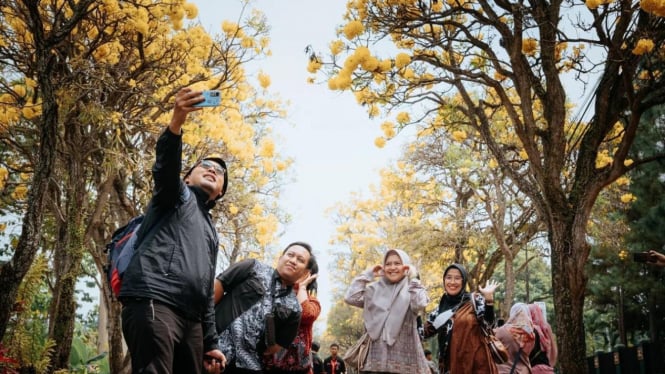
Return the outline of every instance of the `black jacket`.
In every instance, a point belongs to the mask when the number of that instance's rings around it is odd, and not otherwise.
[[[199,188],[188,186],[180,179],[182,146],[182,136],[174,134],[167,129],[158,140],[156,148],[156,161],[153,167],[154,186],[153,195],[146,212],[144,221],[138,233],[137,242],[140,243],[123,277],[120,300],[133,297],[153,299],[173,307],[189,319],[202,322],[205,350],[218,349],[215,327],[213,285],[218,247],[218,237],[209,213],[210,209],[214,206],[214,202],[207,202],[209,195]]]
[[[346,373],[346,370],[345,363],[342,358],[338,355],[336,358],[336,367],[334,370],[334,374]],[[333,372],[333,363],[332,356],[328,356],[323,362],[323,369],[324,373],[328,374],[332,374]]]

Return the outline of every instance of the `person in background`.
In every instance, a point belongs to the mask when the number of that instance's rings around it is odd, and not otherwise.
[[[326,374],[346,374],[346,368],[344,360],[338,356],[339,345],[336,343],[330,344],[330,353],[332,354],[323,361],[323,372]]]
[[[297,335],[301,317],[301,306],[293,290],[294,285],[310,270],[314,263],[314,259],[310,245],[303,242],[295,242],[288,245],[278,260],[276,268],[253,259],[243,260],[232,265],[215,279],[216,324],[220,339],[219,345],[229,362],[224,374],[235,373],[263,373],[263,356],[269,356],[290,345]]]
[[[509,318],[502,327],[495,329],[495,335],[504,345],[508,349],[510,358],[509,362],[498,365],[499,374],[527,374],[531,373],[531,366],[529,356],[534,346],[534,328],[528,306],[523,303],[515,303],[511,309]]]
[[[466,374],[494,374],[498,373],[497,367],[485,342],[480,323],[484,324],[488,329],[494,326],[494,311],[493,306],[495,289],[499,285],[493,281],[488,281],[484,288],[480,288],[480,294],[466,292],[468,274],[462,264],[452,264],[446,268],[443,274],[444,292],[441,298],[437,309],[429,315],[425,328],[425,335],[426,339],[437,334],[439,346],[439,369],[441,373]]]
[[[411,263],[408,255],[403,250],[389,249],[384,255],[382,264],[372,266],[353,279],[345,297],[345,302],[350,305],[363,308],[363,316],[364,326],[371,340],[365,361],[361,367],[361,373],[396,373],[429,374],[430,370],[422,348],[420,336],[417,330],[417,318],[419,313],[423,311],[429,301],[426,290],[417,278],[417,270]]]
[[[534,347],[529,356],[530,363],[532,368],[532,373],[537,374],[541,374],[554,373],[554,368],[556,364],[558,353],[556,344],[550,324],[546,320],[543,310],[537,304],[529,304],[528,306],[534,328],[534,336],[535,334]]]
[[[424,352],[426,358],[428,362],[428,364],[430,368],[431,374],[439,374],[438,365],[438,364],[434,362],[432,357],[432,353],[431,351],[426,349]]]
[[[311,353],[312,351],[312,361],[313,373],[316,374],[322,374],[323,372],[323,363],[318,353],[318,352],[320,348],[320,344],[317,342],[312,342]]]
[[[265,356],[264,364],[265,372],[273,374],[314,374],[312,351],[313,325],[322,310],[319,302],[316,298],[318,267],[316,260],[313,260],[311,268],[294,286],[294,291],[302,310],[301,318],[297,335],[292,343],[271,356]]]
[[[131,356],[133,373],[201,373],[204,367],[219,370],[224,367],[226,359],[218,347],[213,304],[213,284],[218,248],[218,235],[209,212],[226,191],[227,183],[226,165],[221,158],[208,157],[195,164],[181,181],[182,157],[182,127],[189,113],[202,109],[192,106],[203,100],[202,92],[183,87],[176,94],[172,119],[157,141],[155,162],[152,171],[154,181],[153,194],[146,211],[143,223],[137,234],[139,243],[124,275],[119,297],[122,304],[122,331]],[[210,359],[204,360],[204,353]]]

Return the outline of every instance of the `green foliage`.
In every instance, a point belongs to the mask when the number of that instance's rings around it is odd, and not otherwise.
[[[631,179],[630,191],[636,198],[626,213],[626,218],[631,229],[627,236],[627,240],[631,247],[636,250],[665,249],[665,202],[665,160],[659,159],[632,171],[629,175]],[[638,133],[632,153],[637,158],[651,157],[663,151],[663,144],[652,144],[648,139],[658,138],[665,139],[665,105],[645,113],[643,120],[646,131]]]
[[[529,247],[529,250],[522,250],[520,254],[514,259],[515,277],[514,302],[522,302],[526,303],[541,302],[545,302],[547,309],[547,318],[551,325],[554,320],[554,310],[551,279],[551,270],[548,262],[549,258],[543,256],[537,248]],[[500,315],[508,314],[512,305],[504,305],[504,290],[500,286],[495,293],[495,308]],[[504,266],[498,266],[493,278],[501,284],[505,284]],[[555,331],[555,325],[551,326]]]
[[[83,335],[79,333],[74,338],[72,344],[72,349],[70,355],[70,361],[71,371],[68,372],[85,374],[90,373],[109,373],[108,352],[97,353],[97,349],[93,341],[92,343],[89,335]]]
[[[628,192],[627,186],[622,186],[620,191],[606,191],[599,198],[595,208],[596,214],[590,230],[594,242],[587,270],[589,277],[584,319],[587,336],[587,353],[610,350],[621,341],[620,328],[624,326],[627,345],[634,345],[646,338],[660,342],[661,346],[665,346],[665,284],[662,270],[632,261],[632,253],[653,249],[665,248],[665,234],[662,229],[665,224],[665,193],[665,161],[656,161],[629,172],[630,182],[629,191],[635,198],[628,209],[617,203],[619,194]],[[646,138],[663,137],[665,128],[664,107],[644,113],[645,132],[638,133],[631,155],[634,159],[647,158],[661,151],[662,145],[653,145]]]
[[[48,270],[48,261],[44,255],[39,255],[26,275],[19,289],[17,300],[14,309],[15,314],[8,328],[4,343],[9,349],[9,355],[17,360],[20,368],[31,368],[38,373],[47,372],[49,365],[49,357],[55,345],[53,341],[47,338],[48,334],[47,316],[50,298],[44,276]]]

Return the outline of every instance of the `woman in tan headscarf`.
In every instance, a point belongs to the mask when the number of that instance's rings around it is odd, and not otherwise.
[[[531,318],[530,312],[526,304],[522,303],[515,303],[511,309],[508,321],[502,326],[495,330],[495,336],[508,348],[510,360],[504,364],[498,365],[499,374],[531,374],[531,368],[529,355],[534,346],[534,327]]]
[[[369,268],[353,280],[345,297],[345,302],[353,306],[363,308],[364,326],[371,339],[368,355],[361,368],[361,373],[396,373],[429,374],[430,370],[424,354],[417,329],[417,315],[425,308],[429,300],[425,289],[417,278],[416,268],[410,264],[410,259],[404,251],[392,249],[386,252],[383,263]]]

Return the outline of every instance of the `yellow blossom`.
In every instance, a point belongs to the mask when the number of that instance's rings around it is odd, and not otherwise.
[[[272,157],[274,156],[275,146],[274,142],[270,139],[263,139],[260,146],[259,155],[263,157]]]
[[[8,171],[6,168],[0,167],[0,189],[1,191],[4,187],[6,179],[8,175]]]
[[[239,210],[238,207],[233,204],[229,204],[229,212],[231,215],[235,215],[237,214]]]
[[[408,80],[412,80],[415,76],[415,74],[413,70],[409,68],[408,68],[404,70],[401,75],[406,79]]]
[[[270,86],[271,82],[271,79],[269,75],[262,72],[261,71],[258,75],[258,81],[262,88],[266,89]]]
[[[341,52],[344,47],[344,43],[343,41],[338,39],[332,42],[331,42],[329,47],[332,55],[337,55]]]
[[[397,68],[401,68],[407,65],[411,62],[411,58],[408,54],[404,53],[399,53],[395,58],[395,65]]]
[[[630,193],[625,193],[627,194],[623,194],[620,198],[623,203],[630,203],[636,201],[636,197]]]
[[[379,66],[379,60],[373,56],[369,56],[361,62],[361,65],[363,69],[369,72],[372,72],[376,70]]]
[[[261,216],[263,213],[263,208],[261,205],[257,204],[251,209],[251,213],[256,216]]]
[[[555,57],[557,61],[561,59],[563,53],[567,48],[567,42],[560,42],[556,44],[555,49]]]
[[[275,167],[274,163],[270,160],[264,159],[262,162],[262,166],[264,170],[265,173],[270,174],[274,172]]]
[[[597,9],[598,7],[602,2],[602,0],[586,0],[586,2],[585,3],[588,8],[594,10],[592,9]]]
[[[453,131],[452,134],[453,139],[457,141],[457,142],[461,142],[463,141],[467,138],[467,134],[465,131],[461,130],[455,130],[457,131]]]
[[[527,38],[522,41],[522,51],[525,55],[532,56],[537,52],[538,46],[538,42],[536,39],[532,38]]]
[[[381,128],[383,131],[386,138],[393,138],[396,134],[394,122],[387,121],[383,123],[382,122]]]
[[[238,29],[238,24],[237,24],[233,22],[224,20],[222,24],[222,30],[228,35],[232,35],[236,33]]]
[[[198,13],[198,9],[195,4],[191,3],[185,3],[183,6],[185,12],[188,19],[193,19],[197,17]]]
[[[386,143],[386,139],[383,137],[377,137],[374,142],[375,146],[379,148],[383,148],[384,147]]]
[[[337,84],[338,78],[335,76],[334,76],[330,78],[327,83],[328,83],[328,88],[332,90],[337,90],[338,88],[338,82]]]
[[[350,87],[352,82],[351,75],[349,74],[345,74],[345,72],[341,71],[337,78],[337,89],[342,90],[346,89]]]
[[[368,115],[371,117],[376,117],[380,112],[379,108],[377,105],[373,104],[371,106],[370,104],[368,111]]]
[[[315,73],[321,68],[322,64],[318,59],[314,58],[313,58],[311,59],[310,59],[308,64],[307,69],[308,72],[313,74]]]
[[[618,178],[615,183],[620,186],[624,186],[630,184],[630,179],[627,177],[623,176],[619,178]]]
[[[381,72],[385,72],[390,70],[392,67],[392,61],[389,59],[383,59],[379,64],[379,69]]]
[[[632,51],[633,54],[638,55],[642,55],[648,53],[652,51],[654,47],[654,42],[650,39],[639,39],[635,47]]]
[[[21,85],[16,85],[12,87],[12,88],[15,94],[20,97],[25,97],[25,96],[27,92],[25,86]]]
[[[36,81],[30,78],[25,77],[25,85],[29,87],[34,88],[38,85]]]
[[[362,23],[358,20],[354,20],[350,22],[344,27],[343,31],[347,39],[351,40],[353,39],[364,32],[364,27]]]
[[[401,112],[397,115],[396,119],[398,123],[403,124],[408,123],[410,120],[410,115],[406,112]]]
[[[631,159],[626,159],[624,162],[624,166],[628,167],[628,166],[632,165],[634,161]]]
[[[645,12],[653,14],[660,17],[665,17],[665,2],[662,0],[640,0],[640,6]]]
[[[27,187],[24,185],[20,185],[15,188],[15,189],[11,195],[13,199],[18,200],[24,200],[27,196]]]
[[[355,70],[355,69],[358,65],[360,63],[360,59],[357,55],[353,54],[348,56],[344,62],[344,68],[350,71]]]
[[[596,162],[595,164],[596,168],[602,168],[612,163],[613,162],[613,158],[606,152],[608,151],[602,151],[597,154]]]

